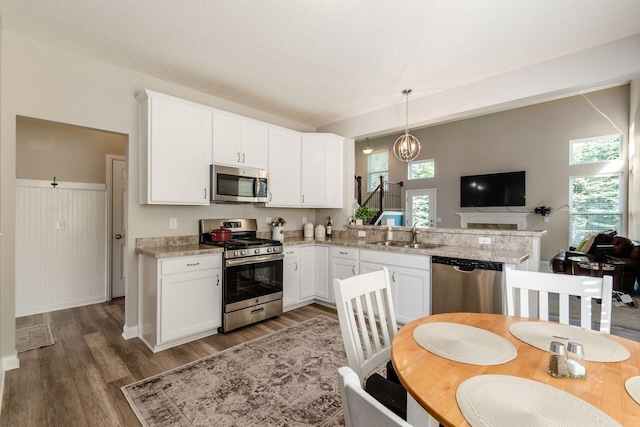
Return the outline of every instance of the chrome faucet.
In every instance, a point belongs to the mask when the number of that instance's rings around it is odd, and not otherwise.
[[[413,244],[417,244],[417,234],[420,234],[420,232],[421,231],[417,230],[416,225],[418,223],[414,223],[412,227]]]

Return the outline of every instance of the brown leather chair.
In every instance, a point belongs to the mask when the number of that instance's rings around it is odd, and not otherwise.
[[[595,250],[597,244],[609,244],[613,245],[613,250],[611,256],[612,261],[618,260],[624,263],[622,270],[621,277],[618,277],[618,270],[614,274],[614,290],[621,291],[628,294],[634,292],[636,281],[639,277],[640,267],[640,243],[621,236],[613,236],[603,233],[595,237],[594,243],[587,252],[578,252],[574,250],[562,251],[555,256],[551,261],[551,268],[554,273],[574,274],[575,269],[574,263],[568,258],[584,256],[595,262]]]

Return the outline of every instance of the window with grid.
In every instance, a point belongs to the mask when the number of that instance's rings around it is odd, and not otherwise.
[[[388,150],[374,152],[368,155],[368,173],[367,177],[368,181],[368,192],[374,191],[380,183],[380,177],[381,175],[386,182],[388,179]]]
[[[409,162],[408,171],[408,179],[410,180],[426,178],[434,177],[435,172],[434,159],[430,159],[426,160],[415,161]]]
[[[570,246],[577,246],[584,237],[592,232],[613,229],[619,233],[621,229],[621,222],[622,218],[621,205],[622,173],[612,174],[575,177],[570,177]]]

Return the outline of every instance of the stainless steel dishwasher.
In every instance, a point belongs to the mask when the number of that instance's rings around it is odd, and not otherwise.
[[[432,305],[431,310],[432,314],[456,312],[503,313],[502,297],[503,293],[503,263],[489,262],[447,257],[432,256]]]

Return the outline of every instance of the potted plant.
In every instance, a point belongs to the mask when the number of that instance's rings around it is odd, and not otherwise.
[[[362,220],[363,225],[364,224],[368,224],[370,220],[374,215],[374,212],[367,206],[359,206],[354,214],[354,218]]]

